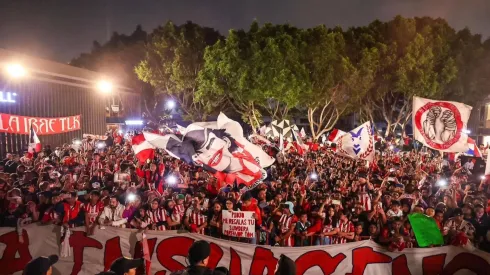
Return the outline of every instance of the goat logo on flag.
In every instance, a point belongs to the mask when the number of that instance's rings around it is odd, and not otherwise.
[[[425,145],[433,149],[448,152],[464,152],[468,151],[467,138],[462,132],[469,118],[472,107],[458,102],[442,101],[436,101],[418,97],[414,97],[413,102],[413,113],[414,135],[415,139],[421,142]]]
[[[374,159],[374,137],[373,137],[371,124],[369,121],[355,129],[350,131],[344,135],[338,140],[337,145],[337,153],[342,155],[351,157],[355,159],[361,159],[371,161]]]

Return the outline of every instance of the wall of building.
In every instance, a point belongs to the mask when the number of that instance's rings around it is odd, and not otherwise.
[[[16,93],[15,103],[0,103],[0,113],[37,117],[64,117],[68,116],[81,115],[80,121],[81,125],[80,130],[60,134],[39,136],[42,145],[50,144],[53,147],[66,143],[70,143],[73,138],[81,138],[83,133],[98,134],[104,134],[106,130],[105,115],[105,103],[104,96],[92,89],[73,85],[49,82],[32,79],[26,79],[22,81],[12,82],[0,78],[0,91]],[[20,153],[28,148],[28,135],[0,133],[0,156],[4,156],[8,152]]]

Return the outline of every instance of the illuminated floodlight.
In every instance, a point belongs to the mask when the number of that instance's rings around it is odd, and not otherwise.
[[[99,149],[103,149],[105,147],[105,143],[104,142],[100,142],[97,144],[97,148]]]
[[[127,125],[143,125],[143,121],[141,120],[126,120],[125,123]]]
[[[136,197],[136,195],[132,193],[129,193],[127,196],[127,201],[131,202],[135,201]]]
[[[123,131],[122,130],[118,130],[119,135],[120,134],[123,134]]]
[[[102,80],[97,83],[97,89],[102,92],[105,93],[111,93],[113,89],[113,85],[112,83],[108,81]]]
[[[395,147],[392,145],[390,145],[389,148],[390,150],[394,150]]]
[[[10,77],[17,78],[19,78],[25,76],[27,72],[23,66],[19,64],[10,64],[6,66],[6,71]]]

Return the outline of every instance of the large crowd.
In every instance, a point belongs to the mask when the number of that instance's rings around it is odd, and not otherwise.
[[[200,168],[175,159],[162,151],[157,151],[154,158],[142,164],[135,158],[130,141],[116,134],[109,134],[103,145],[88,137],[79,145],[67,144],[53,149],[46,145],[40,153],[9,154],[0,163],[0,226],[18,228],[19,242],[23,242],[22,228],[29,223],[56,224],[68,228],[84,226],[88,235],[93,234],[95,228],[115,227],[144,229],[161,231],[180,229],[234,241],[279,246],[305,246],[339,244],[367,240],[371,240],[386,246],[391,251],[418,246],[408,217],[409,213],[423,213],[434,219],[444,238],[445,244],[464,245],[469,242],[480,249],[490,252],[490,223],[487,203],[490,193],[490,180],[472,173],[470,167],[459,159],[451,160],[437,152],[404,146],[398,150],[394,141],[378,141],[375,161],[368,163],[339,156],[335,152],[335,147],[323,144],[301,155],[291,149],[280,153],[275,164],[267,169],[267,178],[258,186],[249,190],[236,185],[218,186],[216,179]],[[223,236],[222,232],[222,210],[253,211],[256,222],[256,239]],[[275,155],[277,150],[265,149]]]

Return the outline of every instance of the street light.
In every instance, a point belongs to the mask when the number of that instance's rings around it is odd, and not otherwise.
[[[26,71],[24,67],[22,65],[15,63],[13,64],[8,64],[6,67],[6,71],[10,77],[17,78],[18,78],[22,77],[26,75]]]
[[[113,88],[113,84],[111,82],[104,80],[102,80],[98,82],[97,85],[98,90],[102,92],[107,94],[112,92]]]

